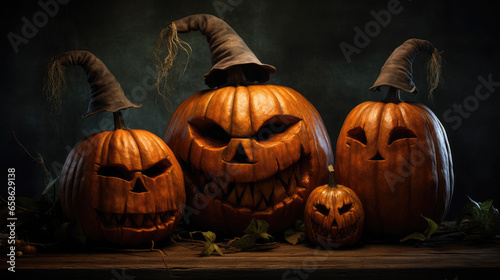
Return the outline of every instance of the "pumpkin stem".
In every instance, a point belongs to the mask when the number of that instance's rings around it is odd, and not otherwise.
[[[52,112],[59,110],[62,102],[62,92],[65,84],[64,73],[64,65],[78,65],[82,67],[86,74],[90,89],[90,100],[87,113],[83,115],[84,118],[97,113],[104,111],[116,112],[120,110],[133,107],[137,108],[142,105],[136,105],[130,102],[125,95],[120,85],[112,74],[104,64],[104,63],[88,51],[70,51],[57,55],[50,60],[45,78],[44,91],[47,99],[51,105]]]
[[[255,83],[261,83],[268,80],[270,74],[275,72],[276,70],[273,66],[261,63],[237,33],[224,21],[212,15],[204,14],[196,14],[180,19],[174,22],[162,31],[155,52],[156,60],[160,62],[160,72],[157,81],[159,82],[167,77],[168,70],[172,67],[172,63],[181,41],[177,36],[177,33],[184,33],[192,31],[199,31],[205,35],[209,44],[213,66],[211,70],[204,75],[205,83],[211,88],[233,85],[241,85]],[[240,74],[229,73],[234,66],[241,66],[241,69],[236,69],[237,73],[241,70]],[[162,51],[163,44],[168,50]],[[167,54],[165,58],[163,54]]]
[[[388,90],[385,99],[381,102],[388,103],[393,103],[397,104],[403,102],[400,97],[400,90],[394,87],[390,86]]]
[[[122,129],[127,130],[129,130],[130,129],[125,126],[123,115],[122,115],[121,111],[116,111],[118,112],[113,112],[114,126],[114,130]]]
[[[328,188],[338,188],[338,185],[336,181],[334,168],[332,167],[334,166],[330,165],[328,167]]]
[[[425,40],[417,39],[409,39],[393,51],[382,67],[379,76],[374,84],[370,89],[374,91],[379,90],[381,86],[389,86],[412,93],[416,93],[418,91],[413,81],[412,68],[413,61],[416,55],[422,51],[427,53],[432,56],[427,66],[429,89],[428,97],[432,102],[433,96],[433,91],[437,88],[440,78],[442,63],[441,52],[436,49],[431,43]]]

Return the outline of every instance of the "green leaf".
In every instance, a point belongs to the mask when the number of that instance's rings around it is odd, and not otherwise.
[[[252,219],[247,227],[244,231],[245,233],[250,234],[262,234],[267,233],[268,228],[269,230],[269,226],[268,222],[264,221],[265,220]]]
[[[436,223],[431,219],[421,215],[421,217],[422,217],[427,221],[428,225],[426,229],[423,233],[416,232],[408,235],[399,241],[402,242],[412,239],[420,240],[421,241],[425,241],[429,240],[432,235],[437,231],[439,227],[437,223]]]
[[[405,237],[404,238],[400,240],[400,242],[404,242],[411,239],[415,239],[420,241],[424,241],[426,240],[426,236],[425,235],[421,233],[416,232],[411,234],[410,234]]]
[[[210,231],[205,232],[199,231],[192,231],[194,232],[189,232],[191,239],[195,239],[193,237],[194,234],[198,233],[202,234],[202,235],[206,241],[215,242],[216,238],[216,234]]]
[[[425,236],[426,240],[430,239],[430,238],[438,229],[438,224],[433,221],[433,220],[422,215],[421,216],[427,221],[428,225],[428,226],[424,233],[425,233]]]
[[[215,250],[220,256],[221,254],[222,257],[223,253],[217,244],[215,243],[216,239],[216,234],[210,231],[205,232],[199,231],[192,231],[194,232],[189,232],[190,237],[193,239],[193,235],[197,233],[201,233],[206,241],[204,245],[203,251],[201,253],[202,256],[210,256]]]
[[[269,228],[269,224],[263,220],[252,219],[251,221],[245,230],[245,235],[230,244],[232,246],[243,250],[247,250],[256,247],[257,241],[261,240],[265,242],[270,242],[275,238],[266,232]]]
[[[489,210],[487,214],[487,219],[485,223],[485,235],[489,238],[494,238],[495,236],[500,234],[500,214],[498,210],[492,205],[489,209]]]
[[[472,219],[476,220],[480,220],[481,218],[481,204],[473,200],[468,196],[469,202],[470,202],[468,212],[467,214],[471,215]]]
[[[294,224],[294,226],[295,230],[301,232],[305,232],[305,225],[303,221],[301,220],[296,220]]]
[[[285,229],[284,236],[285,240],[289,243],[293,245],[295,245],[299,243],[304,241],[306,237],[305,228],[305,224],[300,220],[296,220],[293,227],[286,230]]]
[[[256,246],[256,242],[258,238],[258,236],[254,234],[246,234],[232,243],[231,242],[231,246],[244,250],[247,250],[255,247]]]
[[[306,237],[306,233],[305,232],[301,232],[289,229],[290,230],[286,230],[284,234],[285,234],[285,240],[289,243],[293,245],[295,245],[304,241]]]
[[[484,201],[480,205],[480,207],[483,213],[488,213],[493,206],[493,201],[492,199]]]

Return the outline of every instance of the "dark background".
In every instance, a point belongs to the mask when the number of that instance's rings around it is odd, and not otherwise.
[[[349,111],[363,101],[383,99],[384,93],[372,93],[367,90],[378,76],[379,70],[392,50],[409,38],[427,39],[443,52],[445,64],[442,83],[436,92],[433,104],[427,98],[424,62],[429,58],[422,54],[417,57],[414,66],[415,81],[421,93],[416,95],[404,93],[403,100],[424,103],[433,110],[446,128],[453,153],[455,177],[455,190],[448,218],[454,219],[469,195],[477,201],[500,197],[498,127],[496,123],[500,116],[499,87],[485,100],[479,102],[467,118],[462,118],[462,123],[457,129],[455,121],[446,120],[444,114],[458,104],[473,102],[479,75],[485,78],[492,74],[492,81],[500,81],[499,60],[500,43],[496,8],[488,1],[400,1],[402,12],[392,15],[389,23],[375,34],[359,54],[353,54],[347,62],[339,46],[342,41],[354,46],[355,26],[364,30],[367,23],[375,20],[369,12],[387,9],[388,1],[277,1],[254,0],[186,1],[72,1],[59,7],[59,11],[46,22],[26,44],[21,44],[16,55],[7,37],[8,33],[22,34],[23,16],[33,23],[33,15],[42,9],[35,1],[13,1],[3,11],[1,64],[2,68],[2,171],[15,166],[17,179],[17,194],[37,198],[43,190],[43,170],[14,140],[10,131],[15,131],[20,142],[36,157],[39,152],[51,173],[58,175],[68,153],[75,143],[85,135],[112,128],[112,113],[103,113],[83,120],[80,116],[86,111],[88,103],[88,87],[83,72],[75,66],[67,69],[67,85],[60,115],[52,116],[42,93],[43,78],[47,63],[52,56],[68,50],[89,50],[102,60],[116,77],[132,102],[144,104],[141,109],[126,110],[125,119],[128,128],[149,130],[161,137],[174,108],[191,95],[205,88],[202,77],[211,67],[208,47],[204,37],[198,32],[180,35],[194,48],[187,70],[181,79],[176,91],[172,93],[170,111],[165,108],[152,85],[153,51],[159,31],[172,21],[191,14],[206,13],[222,16],[241,36],[262,62],[274,65],[278,70],[272,77],[270,83],[288,86],[300,92],[314,104],[322,116],[334,147],[343,122]],[[213,4],[230,5],[231,9],[221,15]],[[6,186],[0,193],[5,194]]]

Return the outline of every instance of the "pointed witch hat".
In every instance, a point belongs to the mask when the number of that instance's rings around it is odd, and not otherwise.
[[[159,61],[160,70],[158,82],[167,78],[167,72],[172,66],[178,47],[182,47],[183,41],[178,38],[178,33],[185,33],[198,30],[205,35],[210,48],[212,64],[214,66],[204,76],[205,83],[211,88],[218,88],[231,85],[248,85],[256,82],[261,83],[266,82],[269,78],[270,74],[275,72],[276,68],[270,65],[261,63],[255,55],[249,48],[238,34],[224,21],[212,15],[206,14],[193,15],[174,21],[161,32],[155,53],[156,57]],[[165,58],[161,57],[161,48],[164,43],[167,49],[167,55]]]
[[[427,66],[429,86],[429,98],[432,99],[432,94],[439,82],[441,71],[441,56],[439,51],[428,41],[420,39],[409,39],[393,51],[382,67],[379,76],[370,90],[374,91],[379,90],[381,86],[387,86],[413,93],[418,92],[417,88],[413,81],[413,73],[412,66],[415,56],[421,52],[425,52],[432,56]]]
[[[85,71],[90,88],[90,100],[87,112],[82,117],[84,118],[103,111],[107,111],[115,113],[126,108],[137,108],[142,106],[131,103],[125,95],[122,88],[113,75],[101,60],[91,53],[87,51],[69,51],[53,57],[49,63],[44,89],[48,100],[52,103],[52,109],[60,106],[64,84],[64,65],[79,65]]]

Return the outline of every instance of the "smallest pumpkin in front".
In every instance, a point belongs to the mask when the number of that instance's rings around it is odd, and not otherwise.
[[[356,245],[362,235],[364,224],[364,212],[362,204],[355,192],[351,189],[336,183],[334,170],[332,165],[329,165],[329,180],[328,184],[315,188],[310,195],[307,200],[304,213],[304,221],[308,238],[312,243],[317,244],[321,241],[341,247]]]

